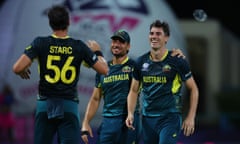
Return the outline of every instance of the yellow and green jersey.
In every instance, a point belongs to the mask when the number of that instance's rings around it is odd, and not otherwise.
[[[107,117],[115,116],[126,115],[127,113],[127,101],[128,91],[129,93],[132,78],[132,74],[135,66],[135,62],[132,59],[126,58],[124,62],[121,64],[117,64],[113,65],[109,60],[108,64],[109,68],[109,72],[107,76],[97,74],[96,77],[96,81],[95,86],[102,89],[102,93],[104,102],[103,107],[103,113],[102,111],[103,116],[109,116]]]
[[[53,35],[52,36],[40,37],[35,38],[31,44],[25,49],[24,53],[31,59],[37,59],[39,66],[39,73],[40,77],[39,84],[39,95],[47,97],[56,97],[79,101],[78,100],[77,90],[76,88],[78,80],[79,80],[80,68],[82,61],[85,61],[91,67],[97,60],[97,56],[89,49],[85,43],[80,40],[76,40],[69,37],[63,38],[58,38]]]
[[[163,61],[156,62],[152,61],[150,56],[150,52],[148,52],[138,58],[137,62],[136,60],[137,65],[132,76],[142,84],[142,114],[145,116],[160,116],[167,113],[172,112],[181,112],[182,102],[181,98],[182,92],[181,94],[182,83],[192,76],[189,66],[186,60],[182,58],[178,58],[177,56],[173,57],[171,56],[171,52],[167,52],[162,60]]]

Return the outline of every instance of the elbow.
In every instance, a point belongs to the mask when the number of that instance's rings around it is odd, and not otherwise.
[[[13,65],[12,70],[15,74],[19,74],[27,70],[29,66],[23,66],[18,64],[14,64],[16,65]]]
[[[109,71],[109,68],[107,67],[104,73],[104,75],[108,75]]]
[[[12,68],[12,70],[15,74],[19,74],[26,70],[31,64],[31,60],[25,55],[22,55],[15,63]]]
[[[17,74],[21,73],[21,70],[16,64],[12,67],[12,71],[16,74]]]
[[[98,67],[94,67],[95,70],[99,73],[106,76],[108,74],[109,70],[108,66],[104,64],[105,65],[99,65]]]
[[[108,67],[107,67],[103,69],[101,73],[102,74],[106,76],[107,75],[109,71]]]
[[[103,62],[105,63],[98,62],[97,63],[93,65],[93,69],[99,73],[99,74],[106,75],[108,74],[109,70],[107,63]]]

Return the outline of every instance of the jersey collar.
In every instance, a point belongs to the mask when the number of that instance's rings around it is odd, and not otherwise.
[[[125,64],[129,59],[128,55],[122,62],[121,64]],[[114,65],[112,61],[110,64],[110,65]]]
[[[68,35],[64,37],[59,37],[54,34],[50,35],[55,38],[64,39],[66,39],[70,37]]]

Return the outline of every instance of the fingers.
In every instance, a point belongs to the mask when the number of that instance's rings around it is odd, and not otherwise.
[[[127,127],[131,130],[135,130],[135,127],[133,125],[133,121],[127,118],[125,122]]]
[[[22,79],[30,79],[30,77],[31,71],[28,69],[24,71],[19,74]]]
[[[86,135],[82,135],[81,137],[85,144],[88,144],[88,136]]]
[[[178,56],[176,57],[181,58],[185,59],[185,56],[182,51],[178,48],[179,49],[174,48],[173,47],[171,56]]]
[[[87,45],[90,49],[91,47],[91,49],[93,52],[99,50],[100,50],[100,45],[94,40],[88,40]]]
[[[178,54],[177,56],[178,58],[182,58],[185,59],[186,57],[186,56],[182,54]]]
[[[92,129],[89,129],[89,136],[92,137],[93,137]]]
[[[189,136],[193,134],[195,130],[195,128],[193,127],[185,127],[184,129],[183,127],[184,134],[185,136]]]
[[[85,144],[88,144],[88,135],[90,134],[89,131],[85,130],[83,131],[81,131],[81,137]]]

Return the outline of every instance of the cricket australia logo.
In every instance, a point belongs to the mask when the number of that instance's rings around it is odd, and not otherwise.
[[[167,64],[168,65],[164,65],[162,69],[163,72],[167,72],[171,71],[171,66]]]
[[[122,72],[131,72],[132,70],[133,69],[129,66],[125,66],[122,68]]]

